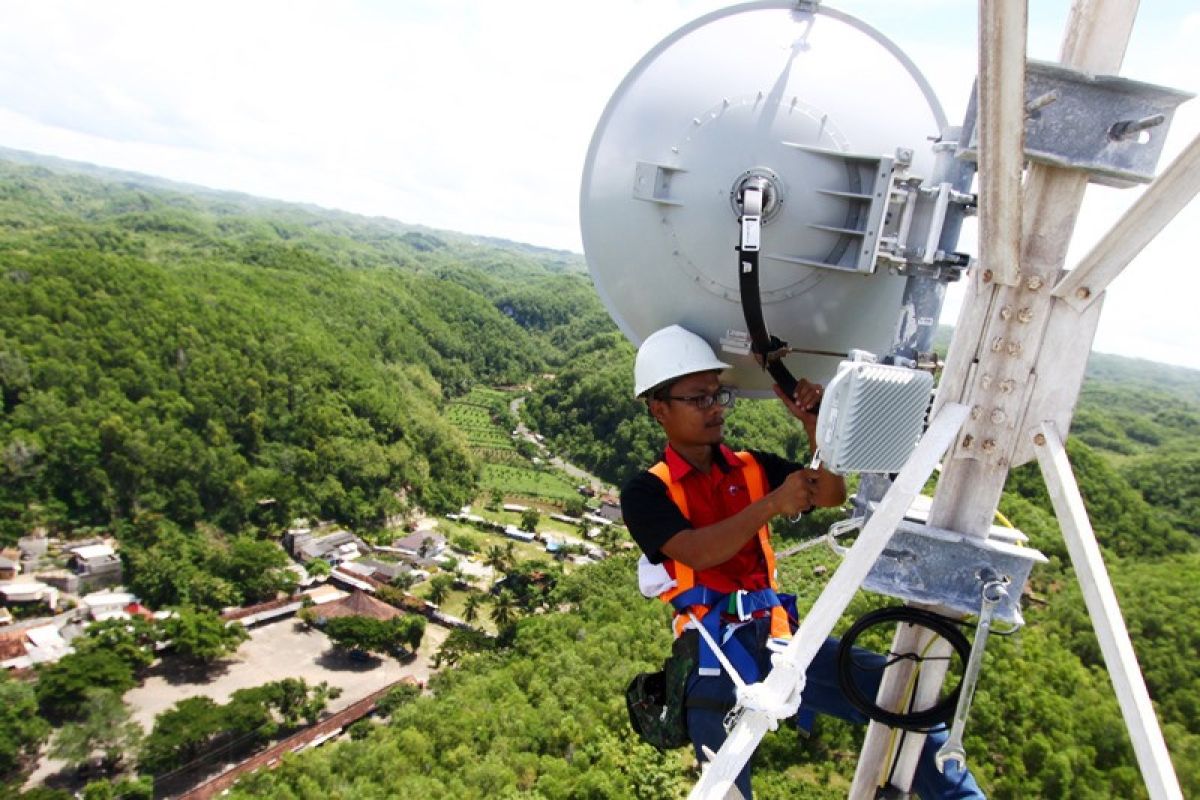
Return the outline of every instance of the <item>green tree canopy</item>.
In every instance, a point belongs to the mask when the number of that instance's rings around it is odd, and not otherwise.
[[[250,636],[240,623],[227,624],[214,612],[184,606],[179,608],[169,617],[161,622],[161,637],[170,642],[172,651],[183,658],[200,663],[209,663],[237,650],[238,646]]]
[[[130,710],[117,692],[111,689],[90,688],[86,691],[82,717],[76,721],[69,722],[57,731],[50,753],[52,757],[66,762],[73,767],[81,768],[98,759],[104,772],[111,773],[127,754],[136,752],[144,735],[140,725],[132,720]]]
[[[6,783],[14,778],[27,761],[34,757],[50,732],[50,726],[38,713],[38,701],[33,687],[26,683],[14,680],[5,673],[0,673],[0,783]]]

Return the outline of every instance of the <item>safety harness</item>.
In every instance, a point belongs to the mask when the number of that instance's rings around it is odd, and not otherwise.
[[[769,539],[769,530],[765,524],[756,533],[766,564],[769,588],[723,593],[697,582],[697,572],[679,561],[671,561],[676,585],[658,595],[659,599],[671,604],[675,611],[673,629],[677,639],[692,622],[689,613],[696,618],[710,635],[700,641],[699,675],[720,675],[720,661],[707,641],[722,642],[723,624],[727,621],[746,622],[762,612],[769,611],[771,639],[783,642],[792,636],[786,604],[790,604],[794,615],[794,597],[778,594],[775,558]],[[720,647],[745,682],[756,682],[759,677],[757,661],[735,637],[727,636]],[[761,499],[766,493],[766,479],[761,467],[749,452],[735,453],[742,465],[751,503]],[[688,517],[688,506],[684,488],[680,482],[671,480],[670,469],[665,462],[658,462],[648,471],[664,483],[671,499],[684,516]]]

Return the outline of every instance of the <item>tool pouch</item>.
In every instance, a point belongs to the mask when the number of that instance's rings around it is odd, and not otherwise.
[[[689,744],[685,703],[688,677],[695,671],[698,658],[698,639],[693,631],[676,639],[670,656],[664,661],[662,670],[651,673],[640,673],[633,678],[625,692],[627,708],[631,726],[642,740],[661,750],[675,749]]]

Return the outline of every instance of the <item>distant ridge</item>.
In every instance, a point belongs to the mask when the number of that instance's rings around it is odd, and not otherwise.
[[[498,248],[532,256],[545,263],[575,272],[586,272],[586,264],[583,254],[500,238],[432,228],[418,224],[407,223],[390,217],[368,215],[307,203],[268,198],[232,190],[218,189],[141,173],[0,146],[0,160],[43,168],[55,173],[83,175],[132,187],[175,193],[233,204],[248,212],[259,213],[270,211],[303,211],[322,218],[351,222],[368,222],[390,228],[401,233],[415,233],[432,234],[444,240],[453,240],[459,243]]]

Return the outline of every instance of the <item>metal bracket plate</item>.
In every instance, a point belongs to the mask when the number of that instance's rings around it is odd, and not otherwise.
[[[1023,152],[1030,161],[1087,171],[1092,182],[1123,188],[1152,181],[1175,108],[1195,95],[1166,87],[1117,77],[1091,75],[1055,63],[1027,61],[1025,86],[1026,116]],[[959,156],[975,159],[978,151],[977,96],[973,90],[968,107]],[[1150,126],[1140,130],[1128,126],[1141,120]],[[1122,125],[1130,132],[1121,136]]]
[[[978,614],[980,606],[980,571],[986,567],[1007,578],[1011,587],[1006,596],[996,607],[996,617],[1012,624],[1023,624],[1019,603],[1021,592],[1035,563],[1046,563],[1047,558],[1035,549],[992,539],[983,539],[906,520],[902,521],[865,580],[862,588],[909,602],[943,606],[965,614]]]

